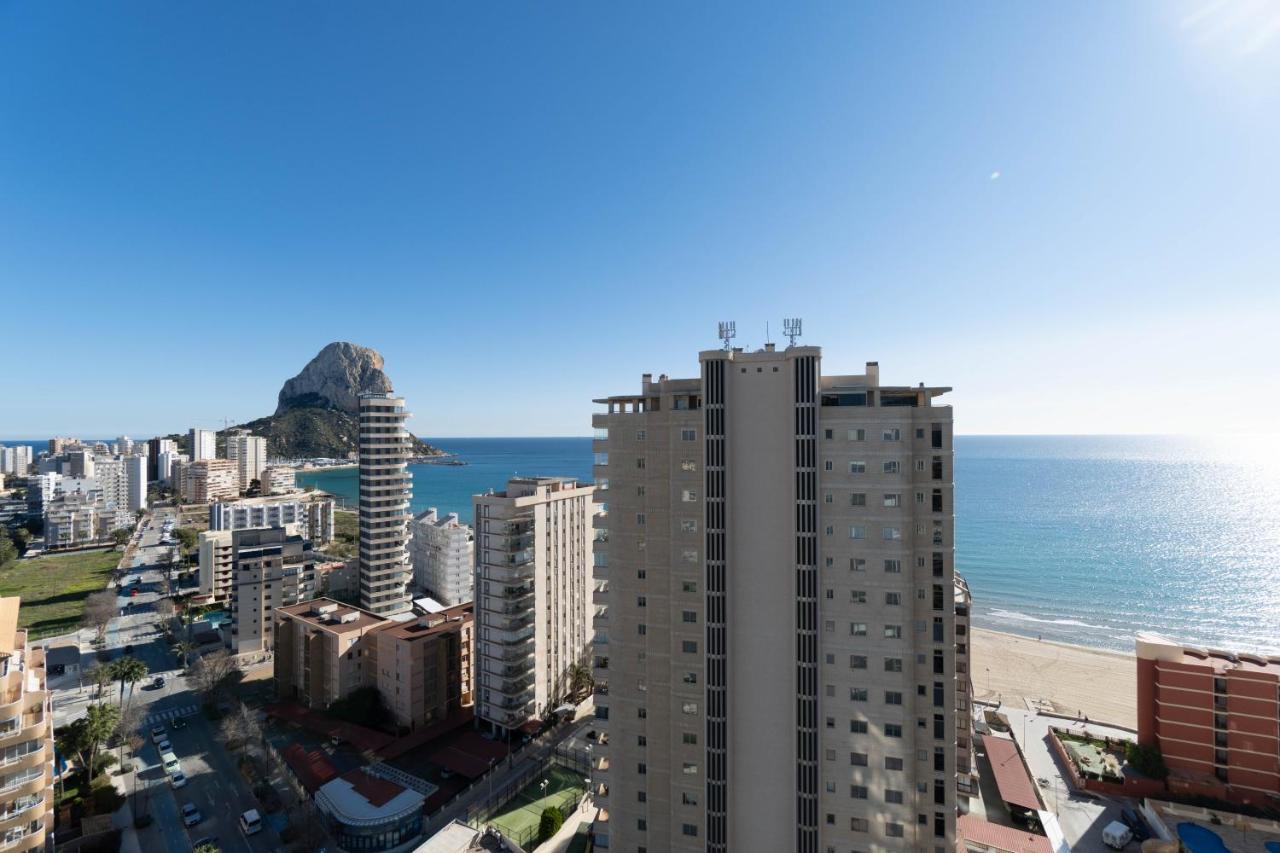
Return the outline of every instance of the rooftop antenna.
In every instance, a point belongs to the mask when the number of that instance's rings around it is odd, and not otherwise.
[[[798,318],[788,318],[783,320],[784,330],[784,335],[788,337],[790,342],[788,346],[794,346],[797,338],[802,335],[802,319]]]
[[[732,346],[732,339],[736,337],[736,321],[721,321],[718,325],[718,336],[723,342],[723,349],[728,352]]]

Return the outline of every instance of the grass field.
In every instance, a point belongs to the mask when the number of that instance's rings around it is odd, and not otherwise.
[[[342,557],[351,557],[356,555],[359,530],[358,513],[350,511],[335,510],[334,517],[334,538],[332,544],[325,549],[327,553]]]
[[[508,803],[505,811],[494,816],[485,822],[493,825],[523,846],[536,836],[543,809],[549,806],[558,806],[564,811],[572,809],[586,790],[585,782],[581,775],[569,769],[553,764],[542,777],[529,784]],[[541,784],[542,778],[550,781],[544,798],[542,794]]]
[[[80,626],[87,596],[91,593],[105,588],[112,571],[121,559],[121,553],[111,550],[45,556],[12,562],[0,572],[0,596],[21,596],[19,626],[30,629],[30,639],[67,633]]]

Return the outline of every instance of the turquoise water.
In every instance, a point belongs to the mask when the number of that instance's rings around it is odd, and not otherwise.
[[[1216,833],[1209,829],[1190,822],[1181,822],[1176,827],[1178,836],[1190,853],[1230,853],[1230,850]]]
[[[956,438],[957,568],[967,576],[975,597],[975,624],[1047,639],[1132,651],[1134,630],[1156,630],[1181,640],[1235,649],[1280,652],[1280,467],[1268,442],[1230,444],[1178,437],[960,437]],[[591,479],[590,438],[527,439],[438,439],[432,441],[471,464],[465,467],[413,466],[415,512],[432,505],[470,519],[470,496],[490,488],[501,489],[510,474],[561,474]],[[355,500],[357,479],[354,469],[303,476],[303,481]]]

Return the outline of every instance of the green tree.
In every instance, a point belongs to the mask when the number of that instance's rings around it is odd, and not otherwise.
[[[589,668],[580,662],[571,664],[568,672],[571,692],[580,696],[590,692],[594,686],[594,681]]]
[[[130,700],[132,698],[133,686],[148,675],[149,669],[145,662],[132,656],[126,656],[115,660],[109,665],[113,678],[120,682],[121,708],[127,708],[125,701],[125,684],[129,685]]]
[[[195,548],[197,544],[198,538],[197,532],[190,528],[180,527],[175,529],[173,533],[185,552],[189,552]]]
[[[68,725],[64,730],[62,735],[64,748],[77,756],[86,771],[86,784],[94,778],[100,768],[98,759],[100,749],[116,728],[120,714],[118,707],[102,704],[89,705],[85,716]]]
[[[0,567],[4,567],[16,559],[18,554],[13,542],[7,535],[0,534]]]
[[[1158,746],[1153,744],[1142,744],[1129,741],[1126,746],[1126,762],[1144,776],[1153,779],[1163,779],[1167,777],[1168,771]]]
[[[129,541],[133,534],[128,528],[118,528],[110,532],[110,537],[114,545],[118,547],[125,545]]]
[[[101,702],[104,687],[115,679],[110,666],[101,663],[95,662],[84,670],[84,680],[96,686],[97,690],[95,701]]]
[[[539,841],[544,842],[550,839],[560,828],[563,825],[564,817],[559,808],[552,806],[547,806],[543,811],[541,815],[539,827]]]
[[[178,654],[180,665],[185,668],[187,665],[188,657],[196,648],[195,644],[189,640],[181,640],[175,645],[174,650]]]
[[[31,532],[24,527],[19,527],[12,531],[11,536],[15,547],[20,554],[25,553],[29,545],[32,536]]]

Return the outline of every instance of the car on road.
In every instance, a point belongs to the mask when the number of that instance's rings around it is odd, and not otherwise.
[[[162,752],[160,756],[163,768],[169,775],[180,773],[181,768],[178,758],[171,752]]]
[[[185,787],[188,781],[184,774],[180,770],[170,776],[170,782],[175,789],[179,789]]]
[[[199,823],[203,820],[203,816],[194,803],[189,802],[182,804],[182,816],[184,825],[189,828]]]
[[[169,740],[165,739],[160,741],[157,745],[158,750],[162,753],[168,752],[172,752],[172,745]]]
[[[156,689],[163,688],[165,685],[165,678],[162,676],[156,676],[152,683],[152,687]]]
[[[152,743],[159,743],[167,738],[167,732],[164,726],[160,725],[152,726],[150,732]]]
[[[242,813],[239,819],[239,824],[241,829],[245,835],[251,835],[259,832],[262,828],[262,821],[258,811],[255,809],[251,809]]]

